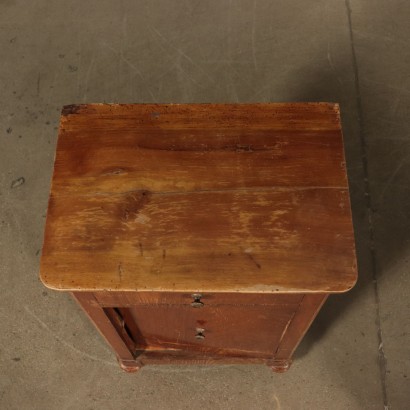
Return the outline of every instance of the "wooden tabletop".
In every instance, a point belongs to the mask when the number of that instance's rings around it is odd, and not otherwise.
[[[290,104],[136,104],[125,105],[99,104],[65,106],[62,113],[41,261],[41,280],[50,288],[62,290],[108,290],[232,292],[342,292],[352,288],[357,278],[354,242],[338,104],[326,103],[294,103]]]

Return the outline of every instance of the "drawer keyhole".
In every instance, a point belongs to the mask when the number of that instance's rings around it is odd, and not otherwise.
[[[205,303],[201,302],[202,294],[192,294],[192,298],[194,299],[192,303],[191,302],[191,306],[195,308],[199,308],[204,306],[204,304]]]
[[[201,328],[196,328],[196,333],[195,338],[199,340],[203,340],[205,338],[204,331],[205,333],[205,329]]]

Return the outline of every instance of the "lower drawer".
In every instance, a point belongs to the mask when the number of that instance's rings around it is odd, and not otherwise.
[[[270,357],[274,354],[288,324],[296,311],[297,306],[293,305],[211,306],[201,309],[193,309],[189,306],[179,305],[140,305],[131,307],[115,308],[118,314],[122,316],[124,327],[135,344],[136,350],[174,350],[190,352],[204,352],[217,355],[233,356]]]

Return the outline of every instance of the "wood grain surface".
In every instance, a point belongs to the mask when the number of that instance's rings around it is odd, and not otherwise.
[[[137,344],[137,350],[164,350],[168,349],[181,350],[189,352],[203,352],[227,356],[242,356],[271,358],[276,350],[284,330],[294,314],[295,309],[294,305],[268,306],[216,306],[210,306],[205,309],[194,309],[189,306],[176,306],[141,305],[137,307],[121,309],[124,315],[130,315],[128,322],[130,332]],[[203,330],[203,339],[196,339],[197,329]]]
[[[300,103],[296,104],[263,104],[117,105],[101,104],[70,106],[64,108],[60,127],[41,263],[41,277],[46,286],[55,289],[101,291],[243,292],[247,293],[342,292],[352,288],[357,278],[353,233],[338,105],[324,103]]]

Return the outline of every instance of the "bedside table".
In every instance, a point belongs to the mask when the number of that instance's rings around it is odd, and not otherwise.
[[[146,364],[190,363],[201,364],[226,363],[265,363],[277,371],[287,371],[294,351],[329,294],[344,292],[352,288],[357,279],[354,241],[338,104],[326,103],[294,103],[290,104],[95,104],[65,106],[62,113],[41,261],[41,278],[46,287],[71,293],[115,352],[123,370],[134,371]]]

